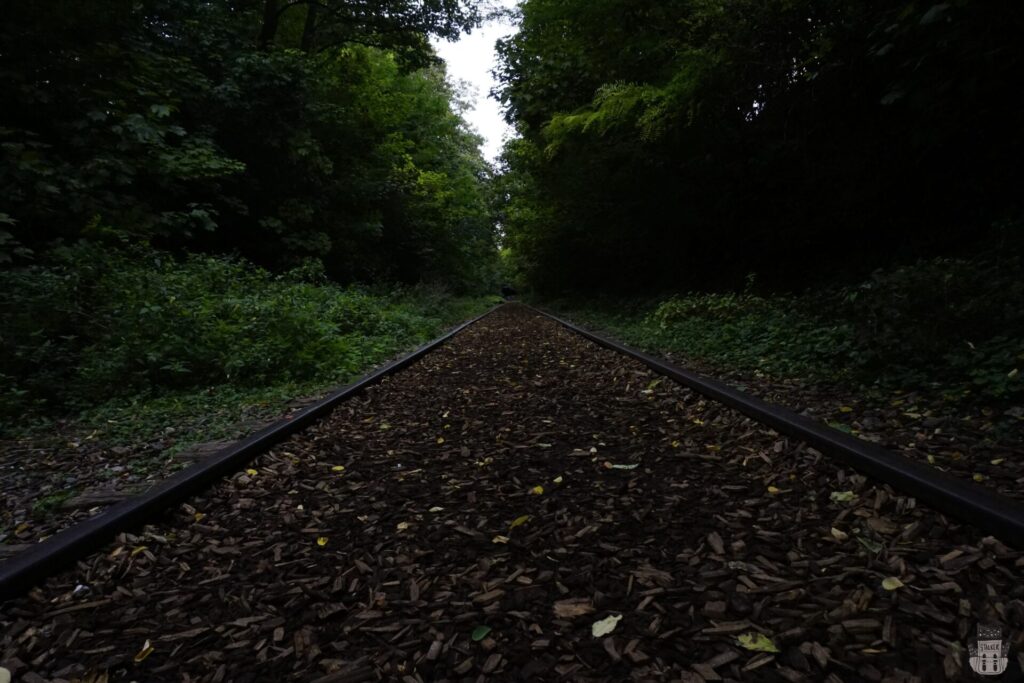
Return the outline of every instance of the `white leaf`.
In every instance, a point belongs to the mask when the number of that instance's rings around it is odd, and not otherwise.
[[[619,621],[622,619],[621,615],[612,615],[593,623],[592,628],[592,634],[595,638],[604,636],[614,631]]]

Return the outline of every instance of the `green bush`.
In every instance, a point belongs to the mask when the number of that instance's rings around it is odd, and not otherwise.
[[[456,301],[441,288],[376,289],[342,288],[325,282],[315,262],[278,276],[235,258],[190,255],[179,260],[163,252],[141,248],[112,250],[101,245],[84,243],[55,251],[47,265],[0,272],[0,317],[4,321],[0,347],[0,374],[6,388],[0,400],[0,415],[11,416],[20,413],[56,414],[80,410],[119,397],[160,394],[214,386],[256,387],[313,381],[343,381],[404,348],[432,337],[456,315],[481,310],[481,300]]]
[[[724,369],[783,377],[886,387],[940,387],[960,398],[979,397],[990,402],[1006,402],[1024,395],[1019,369],[1024,365],[1024,269],[1019,258],[1004,256],[972,259],[935,259],[875,273],[857,286],[835,287],[800,295],[757,296],[751,293],[691,293],[650,303],[622,302],[594,306],[568,302],[559,307],[571,310],[576,317],[608,329],[629,342],[649,349],[674,352]]]

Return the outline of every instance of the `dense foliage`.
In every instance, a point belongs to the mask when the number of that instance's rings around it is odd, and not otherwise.
[[[476,286],[489,275],[494,249],[485,185],[488,170],[478,151],[478,141],[459,116],[461,105],[432,54],[426,35],[452,37],[479,21],[474,4],[458,0],[295,1],[109,0],[88,3],[45,0],[10,4],[0,27],[0,183],[5,188],[0,211],[0,259],[21,264],[34,254],[39,260],[56,241],[98,240],[104,233],[169,249],[237,253],[264,266],[282,270],[316,257],[335,280],[439,281],[461,289]]]
[[[174,396],[221,386],[247,390],[280,386],[340,384],[402,350],[437,335],[446,324],[483,310],[491,301],[478,298],[456,300],[438,288],[345,288],[326,282],[321,268],[313,263],[276,275],[235,258],[193,255],[180,260],[165,252],[139,248],[121,250],[99,245],[82,243],[55,251],[47,265],[0,272],[0,314],[6,325],[0,341],[0,416],[21,427],[36,417],[82,410],[131,397]]]
[[[501,222],[515,261],[529,283],[544,291],[678,287],[734,287],[753,271],[765,282],[795,287],[821,275],[859,276],[886,262],[962,252],[988,237],[991,225],[1021,215],[1019,162],[1024,142],[1013,86],[1024,73],[1024,4],[1003,1],[887,2],[872,0],[525,0],[521,32],[500,44],[499,95],[523,137],[506,146]]]
[[[798,296],[757,294],[754,282],[743,292],[713,294],[700,292],[641,300],[584,302],[580,299],[557,302],[560,309],[646,349],[671,352],[709,365],[714,371],[783,378],[800,378],[853,389],[859,395],[864,388],[921,389],[955,403],[1012,404],[1024,397],[1024,383],[1019,374],[1024,365],[1024,284],[1020,277],[1022,259],[989,254],[972,260],[939,258],[877,272],[855,285],[825,287]]]

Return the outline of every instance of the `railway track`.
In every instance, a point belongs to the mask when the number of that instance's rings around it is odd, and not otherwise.
[[[0,588],[9,599],[0,619],[0,652],[19,669],[68,680],[93,674],[153,680],[473,680],[485,679],[618,680],[668,677],[672,680],[878,680],[898,669],[919,680],[957,679],[966,669],[965,647],[975,623],[991,623],[1018,634],[1024,615],[1020,583],[1024,515],[1017,505],[968,484],[517,304],[478,318],[292,418],[53,538],[0,566]],[[590,626],[606,617],[621,618],[611,636],[595,639]]]

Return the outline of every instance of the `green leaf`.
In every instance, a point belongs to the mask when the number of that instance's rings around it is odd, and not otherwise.
[[[830,495],[830,500],[834,502],[849,502],[853,500],[858,496],[852,491],[833,491]]]
[[[884,589],[888,591],[894,591],[904,586],[903,582],[899,578],[895,577],[888,577],[883,580],[881,584]]]
[[[491,626],[483,625],[475,627],[471,634],[471,637],[474,642],[479,642],[489,634],[492,630]]]
[[[771,639],[760,633],[752,632],[750,633],[742,634],[737,637],[737,641],[740,646],[748,650],[761,652],[778,653],[780,651]]]

